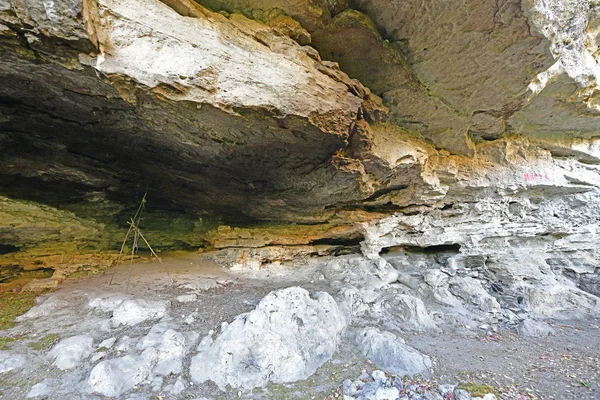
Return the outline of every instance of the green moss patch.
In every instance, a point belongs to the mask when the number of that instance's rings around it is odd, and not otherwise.
[[[461,389],[466,391],[470,393],[474,397],[482,397],[487,394],[491,393],[498,397],[499,395],[496,389],[488,385],[484,384],[480,384],[472,382],[463,382],[458,385],[455,389]]]
[[[57,342],[59,340],[60,336],[57,334],[48,334],[36,342],[29,343],[29,347],[30,347],[35,350],[42,351],[47,349]]]
[[[14,319],[28,311],[32,307],[35,305],[35,299],[37,294],[25,292],[26,293],[8,293],[0,294],[0,330],[3,330],[11,328],[16,325]]]
[[[0,337],[0,350],[4,350],[11,346],[9,344],[20,339],[19,337]]]

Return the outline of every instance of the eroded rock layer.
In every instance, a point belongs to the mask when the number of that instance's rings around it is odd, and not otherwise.
[[[228,266],[260,268],[264,264],[318,255],[337,255],[360,252],[380,268],[377,273],[405,286],[400,295],[432,298],[445,307],[477,314],[482,321],[510,320],[520,309],[536,315],[566,316],[598,312],[598,253],[595,246],[599,211],[600,117],[598,104],[599,6],[594,1],[468,1],[464,3],[397,1],[161,0],[92,0],[22,1],[0,0],[0,265],[23,269],[72,265],[60,277],[98,261],[85,261],[86,254],[120,248],[127,222],[143,197],[147,200],[141,227],[157,249],[219,249],[217,260]],[[406,308],[418,310],[422,305],[405,297]],[[425,316],[420,325],[436,325]]]

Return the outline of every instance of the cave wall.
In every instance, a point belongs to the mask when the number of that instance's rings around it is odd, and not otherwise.
[[[220,249],[223,264],[237,265],[250,259],[253,266],[301,257],[359,252],[378,263],[386,249],[459,245],[459,253],[442,263],[464,270],[465,260],[483,259],[482,285],[493,277],[515,292],[547,284],[586,299],[589,309],[596,307],[598,254],[595,249],[600,161],[598,90],[598,6],[593,2],[484,1],[463,3],[395,1],[163,0],[62,0],[50,2],[1,0],[0,5],[0,246],[0,265],[51,264],[57,254],[84,254],[119,249],[127,224],[144,194],[148,200],[142,226],[156,249]]]

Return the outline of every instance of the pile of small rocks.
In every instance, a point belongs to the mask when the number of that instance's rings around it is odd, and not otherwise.
[[[440,385],[436,382],[428,379],[412,378],[401,378],[397,376],[389,375],[380,370],[374,370],[370,375],[365,371],[354,381],[348,379],[343,382],[343,399],[346,400],[497,400],[497,397],[491,393],[486,394],[482,397],[474,397],[467,391],[448,384]]]

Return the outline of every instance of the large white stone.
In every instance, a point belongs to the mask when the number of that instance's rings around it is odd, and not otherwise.
[[[130,299],[124,301],[114,309],[112,320],[114,326],[124,325],[133,326],[147,320],[153,320],[162,318],[165,315],[170,303],[167,301],[158,300]]]
[[[157,324],[151,330],[138,344],[138,348],[142,349],[146,349],[153,346],[158,351],[157,362],[153,370],[153,375],[167,376],[170,374],[180,374],[183,369],[183,360],[187,352],[186,339],[182,334],[168,327],[168,324]]]
[[[0,351],[0,374],[16,369],[22,368],[26,361],[25,357],[21,355],[3,351]]]
[[[123,357],[100,362],[93,368],[87,382],[93,392],[110,397],[117,397],[133,388],[136,385],[146,380],[149,376],[158,356],[157,351],[153,348],[148,348],[140,355],[127,355]]]
[[[26,397],[29,398],[35,398],[37,397],[46,398],[51,394],[53,390],[52,385],[52,379],[46,379],[41,382],[34,385],[29,392]]]
[[[74,336],[62,340],[51,349],[48,355],[53,361],[53,365],[62,370],[73,369],[79,365],[94,352],[93,343],[94,339],[90,336],[82,335],[80,336]]]
[[[342,332],[346,325],[345,319],[333,298],[328,293],[320,292],[311,294],[298,286],[272,292],[265,296],[253,311],[238,316],[214,341],[193,357],[190,369],[192,379],[199,383],[212,379],[222,391],[228,386],[236,388],[250,389],[256,387],[264,387],[270,381],[277,383],[291,382],[307,378],[315,372],[318,367],[331,358],[336,350]]]

